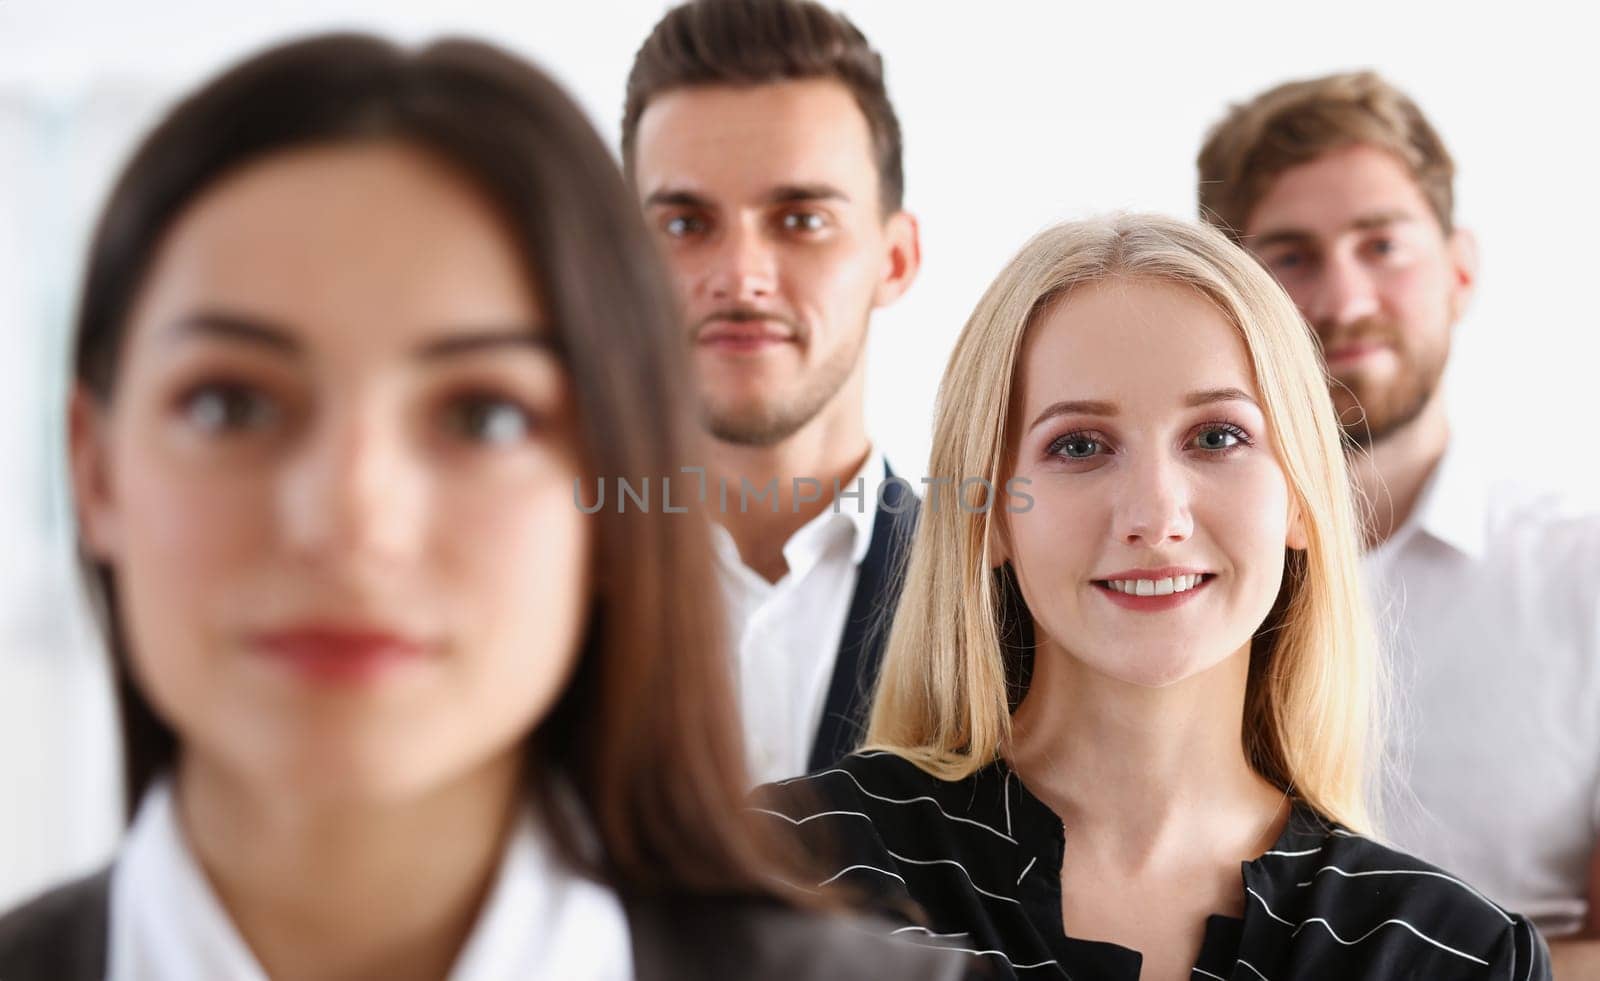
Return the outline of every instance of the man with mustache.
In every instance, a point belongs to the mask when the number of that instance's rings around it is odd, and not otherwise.
[[[1372,515],[1366,564],[1399,696],[1396,791],[1386,800],[1388,833],[1400,847],[1460,872],[1491,898],[1528,914],[1548,936],[1557,978],[1600,978],[1600,612],[1600,518],[1560,514],[1548,501],[1490,482],[1491,471],[1515,463],[1512,453],[1450,429],[1441,384],[1453,332],[1477,280],[1477,249],[1471,234],[1453,224],[1452,157],[1415,103],[1375,74],[1364,71],[1284,84],[1232,108],[1210,133],[1198,158],[1200,214],[1249,248],[1288,290],[1323,346],[1334,404],[1352,445],[1351,470]]]
[[[711,450],[704,480],[720,525],[715,530],[752,776],[766,782],[827,766],[855,747],[899,587],[894,574],[918,506],[907,481],[892,476],[864,421],[865,351],[870,314],[898,299],[914,280],[920,262],[917,221],[903,209],[900,128],[884,87],[881,59],[849,20],[807,0],[692,0],[664,14],[638,52],[628,80],[622,131],[623,162],[678,283]]]

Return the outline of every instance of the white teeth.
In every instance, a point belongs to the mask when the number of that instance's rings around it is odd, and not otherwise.
[[[1110,580],[1106,583],[1113,590],[1121,593],[1140,596],[1159,596],[1185,592],[1198,586],[1204,577],[1199,574],[1177,576],[1158,580],[1141,579],[1137,580]]]

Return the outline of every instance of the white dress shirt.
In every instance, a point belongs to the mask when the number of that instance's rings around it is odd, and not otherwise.
[[[267,977],[210,886],[181,831],[169,785],[162,781],[149,790],[112,870],[107,981],[267,981]],[[623,907],[612,890],[571,873],[540,832],[531,814],[518,825],[507,848],[492,891],[448,977],[450,981],[504,981],[509,978],[551,978],[620,981],[632,978],[631,935]]]
[[[1457,435],[1422,492],[1410,520],[1366,557],[1370,587],[1391,654],[1397,698],[1396,783],[1387,800],[1386,830],[1397,845],[1465,879],[1505,906],[1530,917],[1551,937],[1577,931],[1594,896],[1586,898],[1589,858],[1600,837],[1600,515],[1568,514],[1553,497],[1486,482],[1479,456],[1495,447],[1474,445]]]
[[[874,447],[857,475],[840,487],[845,494],[861,490],[860,498],[837,499],[793,534],[782,550],[789,571],[773,584],[744,564],[731,535],[720,525],[713,528],[719,573],[727,610],[750,775],[757,784],[804,774],[821,719],[845,622],[857,582],[859,565],[869,547],[877,514],[878,493],[885,474],[883,455]],[[752,499],[749,507],[772,507]],[[822,495],[831,496],[833,487],[825,486]],[[730,507],[736,500],[730,488]]]

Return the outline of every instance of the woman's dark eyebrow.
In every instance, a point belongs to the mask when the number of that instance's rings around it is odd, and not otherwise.
[[[557,344],[547,331],[527,325],[487,329],[453,334],[426,343],[418,349],[417,356],[423,360],[434,360],[503,348],[526,349],[552,356],[559,355]]]
[[[302,346],[292,333],[279,324],[257,316],[214,310],[204,310],[181,317],[169,327],[167,333],[174,342],[188,337],[197,336],[240,342],[265,348],[277,353],[298,356],[303,353]]]
[[[174,340],[196,336],[248,344],[289,356],[301,356],[305,348],[289,329],[278,323],[258,316],[217,310],[204,310],[181,317],[167,330]],[[465,331],[455,331],[422,345],[416,352],[418,359],[432,360],[497,348],[526,348],[554,355],[558,353],[555,342],[548,332],[530,324]]]

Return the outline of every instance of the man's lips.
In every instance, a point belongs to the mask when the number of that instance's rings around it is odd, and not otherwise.
[[[1387,343],[1376,340],[1351,342],[1325,349],[1325,359],[1328,367],[1343,366],[1359,362],[1391,348]]]
[[[794,331],[781,320],[760,318],[713,318],[704,322],[696,334],[696,343],[703,345],[742,347],[755,347],[794,341]]]

